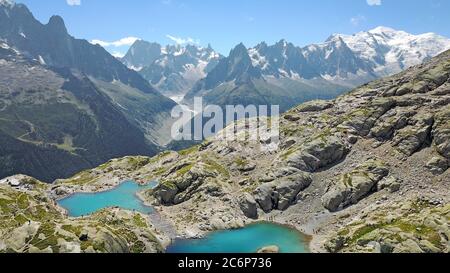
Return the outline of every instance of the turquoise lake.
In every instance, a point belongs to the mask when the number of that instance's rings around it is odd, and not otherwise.
[[[255,253],[263,247],[275,245],[279,247],[281,253],[308,253],[308,240],[306,236],[294,229],[280,225],[268,223],[253,224],[241,229],[213,232],[203,239],[184,239],[177,240],[165,250],[169,253]]]
[[[66,209],[71,217],[77,217],[90,215],[102,209],[110,207],[119,207],[128,210],[135,210],[147,214],[153,212],[152,208],[146,205],[138,198],[137,193],[144,190],[154,188],[157,184],[157,182],[152,182],[147,185],[142,186],[132,181],[127,181],[113,189],[108,191],[96,193],[77,193],[59,201],[58,204],[62,207]]]

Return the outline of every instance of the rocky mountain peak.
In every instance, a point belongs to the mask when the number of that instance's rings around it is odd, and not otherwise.
[[[232,49],[229,56],[231,57],[229,58],[237,57],[241,57],[247,55],[248,55],[247,49],[245,45],[241,42],[236,47]]]
[[[266,42],[264,41],[260,43],[254,48],[258,51],[265,51],[263,50],[267,49],[268,46]]]
[[[380,26],[368,31],[368,32],[373,34],[390,33],[394,33],[401,32],[392,28],[383,26]]]
[[[57,15],[55,15],[50,18],[48,23],[47,26],[50,30],[55,32],[57,36],[58,35],[67,34],[67,31],[63,18]]]
[[[286,48],[288,46],[288,42],[284,39],[282,39],[276,43],[276,46],[283,48]]]
[[[160,91],[169,96],[178,96],[185,93],[194,86],[197,81],[205,77],[207,73],[211,71],[222,57],[219,53],[215,52],[211,45],[205,48],[195,44],[181,45],[172,45],[162,46],[159,44],[141,40],[135,42],[130,48],[127,53],[121,60],[126,65],[130,68],[136,71]]]

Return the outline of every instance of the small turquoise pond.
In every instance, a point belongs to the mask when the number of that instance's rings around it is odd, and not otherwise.
[[[147,185],[142,186],[132,181],[127,181],[113,189],[108,191],[96,193],[77,193],[59,201],[58,204],[62,207],[66,209],[71,217],[77,217],[90,215],[102,209],[110,207],[119,207],[128,210],[135,210],[147,214],[153,212],[152,208],[146,205],[138,198],[137,193],[144,190],[154,188],[157,184],[157,182],[152,182]]]
[[[280,225],[268,223],[253,224],[241,229],[213,232],[203,239],[196,239],[176,240],[167,250],[168,253],[255,253],[260,249],[267,246],[271,246],[275,245],[279,247],[281,253],[308,253],[308,241],[306,236],[294,229]]]

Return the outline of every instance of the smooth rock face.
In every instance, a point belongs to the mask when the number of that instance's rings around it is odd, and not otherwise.
[[[428,115],[424,117],[420,117],[420,120],[417,120],[415,125],[406,127],[398,132],[393,141],[399,151],[409,156],[413,154],[419,150],[423,146],[425,142],[430,136],[433,120],[432,116]]]
[[[449,122],[450,118],[450,108],[448,105],[445,110],[437,115],[435,119],[435,123],[433,129],[434,140],[435,146],[438,152],[444,157],[448,160],[450,160],[450,126]]]
[[[371,160],[356,168],[353,172],[343,175],[337,183],[338,184],[332,186],[330,190],[322,197],[322,202],[325,208],[333,212],[359,202],[363,198],[375,190],[378,182],[389,174],[388,168],[380,161]],[[381,186],[386,187],[388,183],[393,189],[395,186],[393,181],[388,181]]]
[[[275,196],[273,185],[272,183],[266,183],[268,184],[264,184],[256,189],[254,193],[255,199],[263,211],[267,213],[268,212],[272,211],[274,207],[273,204],[275,200],[276,194]]]
[[[240,199],[240,207],[245,216],[252,219],[258,219],[257,204],[254,198],[250,194],[246,193]]]
[[[159,190],[158,193],[161,198],[162,203],[165,204],[170,204],[174,202],[174,199],[177,193],[178,193],[178,189],[176,187],[172,187],[167,185],[162,185]]]
[[[330,165],[340,160],[345,156],[347,152],[347,148],[342,140],[335,136],[327,136],[314,140],[304,145],[300,151],[295,153],[288,158],[288,165],[303,171],[309,172],[313,172],[319,169]]]
[[[255,192],[255,198],[258,203],[263,211],[268,212],[272,211],[273,209],[284,210],[294,203],[298,194],[305,189],[311,184],[312,180],[308,174],[304,173],[301,173],[281,178],[273,182],[264,184],[257,188]]]

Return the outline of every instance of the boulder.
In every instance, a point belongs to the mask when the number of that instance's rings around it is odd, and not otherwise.
[[[322,203],[325,208],[332,212],[335,212],[343,208],[344,201],[345,201],[348,195],[350,195],[350,189],[343,188],[341,189],[334,189],[330,191],[327,192],[322,198]]]
[[[318,100],[314,100],[316,101],[311,101],[303,104],[296,108],[295,110],[300,113],[305,112],[317,112],[325,110],[330,108],[333,107],[334,104],[332,102],[328,101]]]
[[[441,253],[442,251],[430,242],[427,240],[421,240],[418,244],[421,249],[426,253]]]
[[[326,250],[330,253],[336,253],[340,251],[344,246],[346,239],[342,236],[337,236],[332,239],[326,242],[324,246]]]
[[[435,155],[437,156],[432,157],[430,161],[426,164],[426,166],[433,174],[438,175],[443,173],[448,169],[449,165],[449,161],[445,158],[439,155]]]
[[[247,163],[241,166],[238,166],[238,170],[242,172],[249,172],[255,170],[256,166],[256,164],[254,163]]]
[[[54,193],[58,196],[64,196],[69,194],[68,190],[64,187],[57,187],[54,191]]]
[[[400,181],[396,178],[392,176],[389,176],[382,179],[382,180],[378,182],[378,191],[385,189],[389,190],[392,193],[396,192],[400,190],[401,185]]]
[[[308,187],[309,187],[312,182],[311,177],[307,174],[302,173],[294,175],[281,179],[278,183],[275,190],[279,195],[279,202],[276,207],[280,210],[284,210],[288,208],[292,204],[296,201],[296,198],[299,193]]]
[[[80,234],[79,239],[80,241],[84,242],[89,240],[89,236],[88,232],[84,231]]]
[[[256,202],[257,202],[263,211],[267,213],[273,210],[274,192],[273,182],[271,183],[267,183],[260,186],[255,190],[254,194]]]
[[[284,115],[284,118],[289,121],[294,122],[295,122],[301,119],[301,117],[296,115],[289,114],[285,114],[287,115]]]
[[[393,253],[410,253],[408,254],[415,253],[425,253],[415,241],[411,239],[407,239],[406,241],[402,242],[396,246],[395,247],[393,251]]]
[[[358,137],[354,135],[350,135],[347,137],[347,141],[351,144],[356,144],[358,141]]]
[[[298,194],[305,189],[312,183],[312,179],[310,175],[306,173],[301,172],[296,174],[281,178],[273,182],[264,184],[257,188],[255,192],[255,199],[260,206],[266,213],[272,211],[273,209],[284,210],[286,209],[294,203]]]
[[[247,193],[245,194],[239,198],[239,204],[242,211],[246,217],[253,219],[257,219],[258,217],[257,207],[257,203],[253,196]]]
[[[258,250],[257,251],[258,254],[271,254],[280,253],[280,248],[278,246],[272,245],[274,246],[267,246],[262,248]]]
[[[299,171],[297,168],[289,167],[283,167],[285,168],[281,168],[276,171],[275,172],[274,174],[276,178],[280,178],[292,175],[300,172]]]
[[[164,182],[159,184],[157,188],[154,191],[154,195],[156,195],[156,197],[159,197],[162,204],[167,205],[173,204],[176,194],[177,196],[178,190],[176,184],[170,181],[166,181]]]

